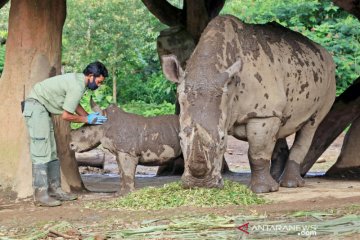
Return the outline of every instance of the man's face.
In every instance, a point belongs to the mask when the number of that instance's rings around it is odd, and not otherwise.
[[[106,78],[102,75],[98,76],[99,77],[95,77],[93,76],[95,75],[91,74],[87,76],[86,75],[87,83],[87,87],[92,90],[94,91],[95,90],[100,86],[101,86],[105,79]]]
[[[95,82],[98,87],[100,87],[105,80],[105,76],[104,78],[103,75],[99,75],[101,76],[95,78]],[[94,81],[93,78],[95,77],[91,76],[90,81]]]

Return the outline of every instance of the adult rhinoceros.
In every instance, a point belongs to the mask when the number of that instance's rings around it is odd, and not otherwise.
[[[182,70],[175,56],[164,56],[162,59],[164,75],[170,80],[178,83],[178,93],[181,111],[180,118],[180,131],[181,145],[185,161],[185,171],[182,178],[184,186],[223,187],[223,181],[220,171],[228,134],[249,143],[248,155],[251,169],[250,187],[255,192],[263,192],[278,191],[279,185],[270,175],[270,161],[276,140],[296,132],[296,137],[284,171],[280,179],[280,186],[297,187],[304,185],[304,181],[300,175],[300,165],[310,146],[315,130],[329,110],[335,98],[335,67],[331,55],[319,45],[299,34],[274,23],[259,25],[246,24],[232,16],[219,16],[212,20],[205,29],[196,48],[187,63],[186,70]]]

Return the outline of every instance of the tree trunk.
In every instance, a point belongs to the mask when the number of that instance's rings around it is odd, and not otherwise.
[[[358,0],[333,0],[334,4],[338,6],[348,12],[352,14],[358,18],[360,21],[360,1]]]
[[[330,145],[345,129],[348,126],[360,115],[360,77],[355,80],[353,84],[336,99],[335,102],[330,111],[325,118],[321,123],[317,129],[310,148],[306,156],[302,165],[302,175],[305,175],[310,169],[316,161],[322,154]]]
[[[199,40],[202,32],[205,28],[209,22],[211,20],[206,8],[206,4],[204,0],[203,1],[199,1],[187,0],[186,3],[186,28],[187,30],[191,35],[197,44]]]
[[[24,91],[28,94],[32,86],[37,82],[60,73],[61,67],[61,44],[62,30],[66,14],[66,0],[50,0],[34,1],[12,0],[10,10],[8,39],[7,39],[4,71],[0,80],[0,110],[1,114],[0,123],[0,182],[1,188],[10,188],[18,193],[18,197],[25,197],[32,194],[31,160],[29,156],[28,137],[26,127],[20,109],[20,103],[23,99]]]
[[[62,186],[64,190],[71,191],[80,191],[86,189],[83,183],[78,170],[78,166],[77,162],[75,158],[75,153],[69,149],[70,137],[70,124],[68,121],[62,120],[61,115],[53,115],[52,118],[54,125],[54,130],[57,148],[58,156],[60,160],[62,176]]]
[[[113,80],[113,103],[117,104],[117,81],[115,71],[112,72]]]
[[[338,158],[336,163],[327,171],[326,176],[330,177],[352,179],[360,179],[360,154],[358,148],[360,145],[360,116],[352,124],[344,139],[343,146],[340,154]]]
[[[157,50],[160,60],[163,55],[175,54],[180,63],[182,68],[185,69],[187,60],[190,56],[195,48],[196,44],[194,40],[190,34],[181,26],[177,26],[175,27],[171,27],[167,29],[161,31],[157,39]]]
[[[182,10],[177,8],[173,6],[166,0],[142,0],[143,3],[152,14],[161,22],[166,25],[170,26],[174,26],[181,25],[184,21],[183,13]]]

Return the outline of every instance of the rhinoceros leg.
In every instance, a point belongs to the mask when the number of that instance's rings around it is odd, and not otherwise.
[[[138,158],[130,155],[126,153],[121,153],[120,151],[117,155],[117,160],[119,165],[121,178],[120,183],[120,190],[116,195],[124,196],[125,195],[135,190],[135,182],[134,184],[135,178],[135,173],[138,162]]]
[[[285,138],[281,138],[277,140],[277,141],[272,154],[271,166],[270,171],[272,177],[278,182],[279,182],[281,176],[285,168],[286,163],[289,156],[289,149]]]
[[[270,173],[270,163],[273,150],[275,145],[277,132],[278,132],[280,124],[280,120],[275,117],[270,118],[258,118],[250,119],[247,124],[246,129],[246,133],[249,145],[248,155],[250,163],[251,171],[251,178],[250,187],[253,192],[260,193],[277,191],[279,187],[278,183],[273,179]]]
[[[300,166],[305,156],[308,151],[312,141],[312,139],[315,133],[317,125],[314,124],[310,121],[309,121],[296,133],[294,142],[290,150],[289,160],[287,161],[285,169],[280,179],[280,186],[285,187],[293,188],[294,187],[300,187],[304,186],[305,182],[303,178],[301,177],[300,172]]]

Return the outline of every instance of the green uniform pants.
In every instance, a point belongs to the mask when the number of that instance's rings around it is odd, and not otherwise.
[[[23,115],[25,119],[29,134],[30,138],[30,151],[31,159],[33,164],[42,164],[47,163],[53,160],[58,159],[57,156],[56,143],[55,141],[53,124],[49,113],[43,105],[36,100],[31,98],[27,99],[26,98]]]

